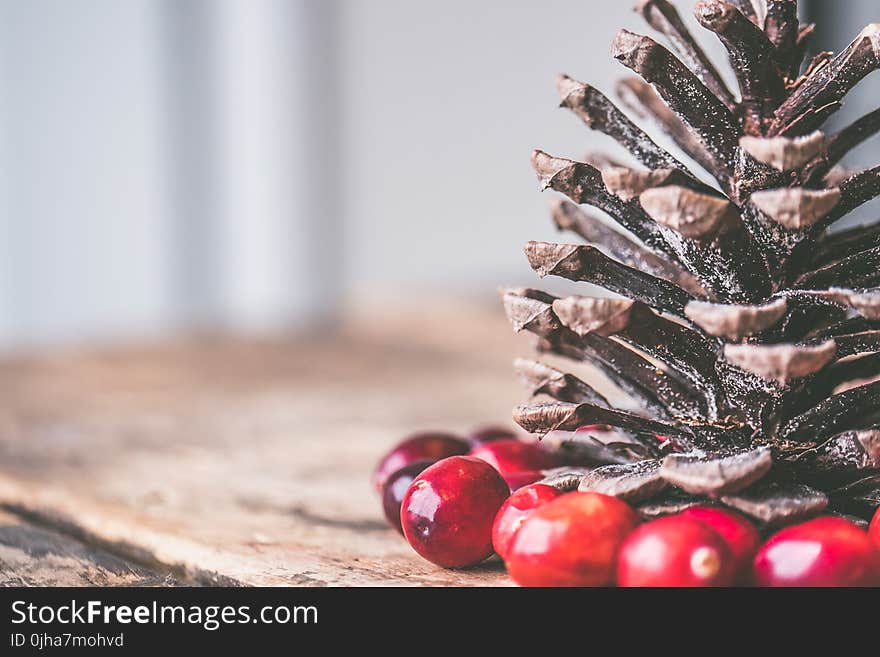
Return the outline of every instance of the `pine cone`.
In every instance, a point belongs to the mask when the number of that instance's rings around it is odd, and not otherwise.
[[[829,137],[817,129],[840,107],[847,92],[880,64],[880,22],[868,26],[839,55],[823,52],[803,62],[813,25],[799,25],[795,0],[769,0],[759,16],[756,3],[704,0],[696,4],[695,18],[723,42],[740,89],[737,100],[667,0],[645,0],[637,8],[651,26],[666,37],[678,56],[652,39],[622,29],[613,41],[612,55],[639,76],[622,80],[615,91],[632,115],[652,122],[710,176],[701,175],[661,146],[599,91],[564,75],[557,79],[562,104],[591,128],[616,139],[642,166],[628,167],[603,156],[588,164],[535,151],[531,160],[541,185],[569,198],[553,201],[552,218],[559,230],[579,235],[587,244],[529,242],[524,250],[535,272],[593,284],[615,295],[556,297],[533,288],[503,291],[505,310],[515,329],[535,334],[538,351],[590,364],[617,389],[614,405],[582,379],[537,361],[517,361],[517,370],[535,397],[513,413],[521,427],[594,466],[554,472],[545,480],[558,486],[616,494],[637,506],[645,516],[660,515],[711,499],[773,525],[825,511],[865,516],[880,502],[880,223],[834,231],[837,220],[880,193],[880,166],[854,173],[840,173],[840,158],[880,129],[880,108]],[[619,439],[607,444],[576,428],[597,424],[613,426]]]

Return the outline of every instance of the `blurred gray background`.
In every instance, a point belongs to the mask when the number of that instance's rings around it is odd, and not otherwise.
[[[315,324],[375,298],[394,299],[429,293],[491,298],[497,285],[533,281],[520,249],[524,240],[554,237],[527,159],[533,146],[573,158],[607,142],[555,107],[554,75],[562,70],[608,91],[624,70],[607,55],[617,27],[647,31],[628,2],[557,0],[540,2],[365,0],[0,0],[0,349],[99,341],[117,342],[206,329],[261,332]],[[816,45],[837,51],[880,13],[874,0],[802,2],[806,18],[825,20]],[[880,88],[876,76],[861,84],[839,119],[852,119],[871,108]],[[874,164],[878,159],[876,143],[858,150],[856,164]],[[723,56],[712,35],[694,28],[710,52]],[[692,1],[677,2],[689,19]]]

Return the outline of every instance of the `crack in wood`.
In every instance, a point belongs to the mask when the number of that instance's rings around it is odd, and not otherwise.
[[[30,509],[17,504],[0,503],[0,509],[20,518],[36,527],[50,530],[84,545],[106,553],[110,559],[115,558],[158,573],[166,579],[170,578],[185,586],[244,586],[239,581],[212,571],[203,570],[171,565],[158,560],[150,551],[126,541],[112,541],[104,539],[85,529],[69,518],[56,512]],[[0,543],[4,542],[0,534]]]
[[[301,506],[295,506],[286,508],[287,514],[312,525],[346,529],[359,532],[386,532],[390,531],[389,525],[383,521],[364,519],[359,519],[337,518],[326,516],[312,512]]]

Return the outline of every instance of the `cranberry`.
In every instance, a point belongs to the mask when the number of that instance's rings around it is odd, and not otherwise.
[[[592,424],[588,425],[584,425],[577,428],[575,432],[578,433],[600,433],[607,432],[612,430],[612,426],[605,424]]]
[[[495,516],[509,494],[509,487],[495,469],[480,459],[464,456],[453,456],[435,463],[422,472],[411,484],[403,500],[401,508],[401,521],[404,535],[415,551],[428,560],[445,567],[462,567],[478,563],[493,553],[491,532]]]
[[[374,473],[373,482],[375,488],[381,495],[385,482],[390,475],[404,466],[415,461],[422,460],[438,461],[449,456],[466,454],[470,448],[467,442],[462,439],[450,434],[438,432],[426,432],[412,435],[398,444],[381,459]]]
[[[506,562],[510,576],[519,584],[525,586],[601,586],[613,583],[616,557],[620,545],[639,521],[637,514],[625,503],[613,497],[593,492],[572,492],[564,495],[537,508],[526,518],[508,546]]]
[[[492,540],[495,551],[500,557],[505,558],[509,545],[514,535],[531,512],[536,508],[560,496],[562,492],[550,486],[542,484],[532,484],[523,487],[512,494],[502,506],[495,518],[492,530]]]
[[[512,492],[516,491],[529,484],[534,483],[544,478],[543,472],[535,471],[526,471],[522,472],[518,472],[502,475]]]
[[[423,471],[435,462],[431,460],[420,460],[409,464],[392,473],[386,480],[383,492],[383,508],[386,518],[391,526],[403,533],[400,518],[401,503],[412,481]]]
[[[490,464],[504,476],[514,473],[547,469],[561,465],[557,457],[536,443],[529,443],[516,440],[498,440],[471,449],[470,455],[483,460]]]
[[[621,548],[618,559],[618,585],[630,587],[659,586],[664,587],[728,586],[734,583],[736,574],[733,557],[723,538],[703,522],[683,516],[667,516],[641,526],[628,537]]]
[[[869,534],[879,551],[880,549],[880,507],[877,508],[869,527]]]
[[[754,576],[757,584],[763,586],[868,586],[880,583],[877,578],[880,573],[880,558],[867,533],[849,521],[835,517],[825,516],[786,528],[771,536],[759,551],[754,560]]]
[[[697,520],[707,525],[712,529],[725,541],[734,561],[734,566],[738,573],[745,574],[749,572],[752,560],[760,545],[761,540],[758,532],[754,525],[742,515],[731,510],[709,506],[694,506],[684,510],[677,515]]]
[[[500,440],[514,440],[518,438],[515,432],[503,427],[493,426],[485,426],[477,429],[467,436],[469,441],[475,447],[483,444]]]

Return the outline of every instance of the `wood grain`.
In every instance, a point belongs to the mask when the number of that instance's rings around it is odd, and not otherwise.
[[[464,572],[440,569],[416,557],[398,534],[385,526],[378,499],[368,483],[373,465],[386,448],[412,430],[440,428],[462,431],[487,420],[510,424],[510,408],[523,398],[510,366],[515,356],[529,354],[528,341],[514,337],[497,307],[446,304],[429,312],[418,306],[375,305],[371,311],[355,313],[344,330],[255,341],[213,336],[157,346],[60,352],[8,359],[0,366],[0,507],[11,527],[26,525],[133,566],[136,574],[107,576],[101,583],[169,582],[244,585],[506,585],[509,581],[497,561]],[[14,560],[4,551],[2,577],[39,585],[50,581],[45,560]],[[95,575],[58,577],[66,583],[92,584],[100,579]],[[88,563],[105,563],[70,548],[64,557]]]
[[[30,523],[18,516],[0,510],[0,587],[23,586],[172,586],[181,583],[173,577],[144,567],[78,541],[62,533]]]

